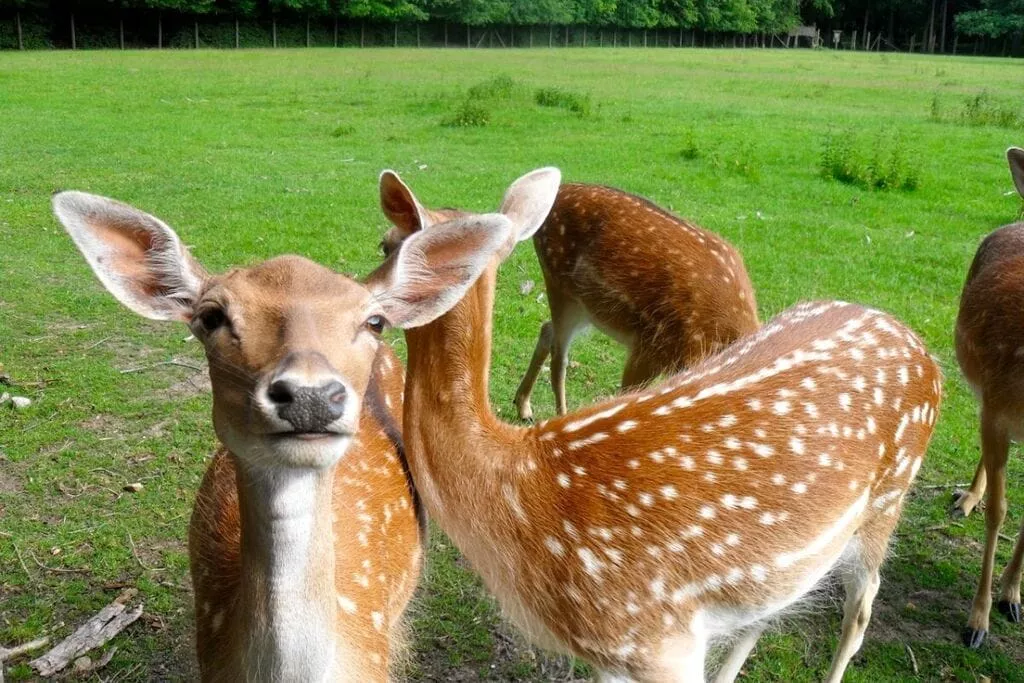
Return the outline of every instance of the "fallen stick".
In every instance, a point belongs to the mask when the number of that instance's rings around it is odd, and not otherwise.
[[[65,668],[87,652],[106,643],[141,616],[143,609],[142,603],[126,612],[126,605],[137,593],[137,589],[127,589],[111,603],[102,609],[72,634],[44,655],[30,662],[30,666],[42,677],[51,676]]]
[[[4,665],[7,660],[13,659],[26,653],[43,647],[49,643],[49,637],[44,637],[10,648],[6,648],[0,647],[0,683],[4,683]]]

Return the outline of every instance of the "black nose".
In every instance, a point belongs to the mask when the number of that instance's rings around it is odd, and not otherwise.
[[[340,417],[344,412],[346,397],[346,390],[342,382],[334,381],[322,386],[307,386],[288,379],[277,379],[268,387],[267,396],[277,407],[278,416],[291,424],[296,432],[308,433],[321,431],[328,425]]]

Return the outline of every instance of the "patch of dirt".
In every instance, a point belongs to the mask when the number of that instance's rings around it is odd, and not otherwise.
[[[197,395],[207,394],[212,391],[212,387],[207,369],[204,368],[202,372],[194,372],[184,379],[173,384],[164,391],[169,399],[179,399],[190,398]]]
[[[20,493],[23,489],[23,482],[21,476],[15,472],[15,465],[8,460],[2,451],[0,451],[0,495],[12,495]]]
[[[128,421],[121,417],[108,414],[100,413],[78,423],[77,426],[81,429],[91,432],[101,440],[123,439],[125,431],[128,425]]]

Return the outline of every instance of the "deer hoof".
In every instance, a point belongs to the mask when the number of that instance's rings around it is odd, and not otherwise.
[[[1021,603],[1014,603],[1004,600],[1000,600],[997,604],[997,610],[1010,621],[1014,623],[1021,623]]]
[[[961,635],[964,645],[972,649],[978,649],[984,641],[987,634],[987,631],[983,629],[978,629],[968,626],[963,630]]]

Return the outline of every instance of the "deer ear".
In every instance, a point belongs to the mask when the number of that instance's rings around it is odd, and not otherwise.
[[[386,217],[402,232],[404,237],[430,226],[432,223],[427,212],[409,188],[394,171],[385,170],[380,174],[379,183],[381,208]]]
[[[102,283],[115,298],[141,316],[156,320],[190,321],[193,308],[207,274],[203,268],[192,258],[174,231],[159,219],[115,200],[80,192],[61,192],[52,198],[54,213]]]
[[[1010,147],[1006,153],[1012,178],[1019,194],[1024,198],[1024,149],[1014,147]]]
[[[535,170],[523,176],[514,182],[506,192],[499,211],[511,220],[517,231],[514,239],[521,241],[529,238],[539,229],[548,215],[555,200],[561,179],[560,171],[556,168],[548,167]]]
[[[390,324],[399,328],[412,328],[428,324],[453,308],[482,274],[494,257],[512,238],[514,227],[506,216],[499,214],[484,214],[455,219],[415,233],[376,271],[368,279],[367,284],[374,296],[374,301]]]

